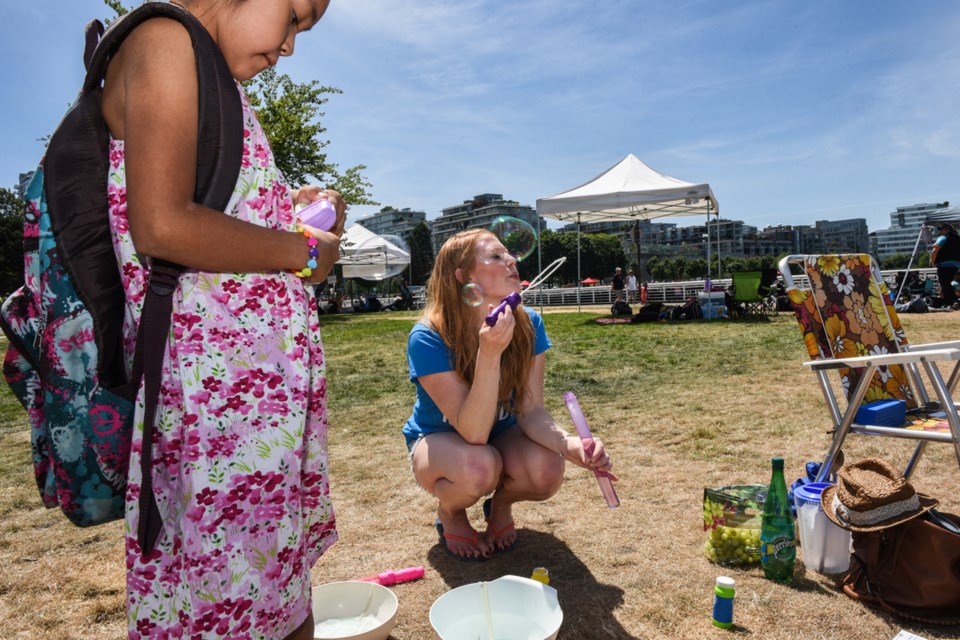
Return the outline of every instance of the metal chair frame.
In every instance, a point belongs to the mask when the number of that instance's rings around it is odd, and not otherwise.
[[[834,425],[833,437],[816,480],[823,481],[833,472],[843,443],[849,434],[872,435],[917,440],[917,445],[904,471],[904,476],[910,478],[929,441],[952,444],[960,468],[960,416],[952,396],[960,380],[960,341],[955,341],[917,345],[903,343],[895,334],[894,347],[898,352],[887,354],[837,358],[825,357],[802,363],[816,374]],[[927,431],[855,423],[856,413],[863,403],[875,374],[883,366],[902,365],[918,403],[918,410],[925,414],[941,412],[949,427],[949,432]],[[848,393],[846,409],[842,410],[828,375],[831,371],[844,368],[861,370],[859,381]],[[787,290],[812,291],[812,285],[801,290],[796,284],[790,270],[790,265],[802,265],[808,261],[822,256],[791,255],[781,259],[780,268]],[[867,256],[857,256],[869,259],[873,283],[885,298],[884,308],[890,322],[899,321],[875,260]],[[947,382],[943,378],[937,362],[954,362]],[[932,399],[923,381],[922,370],[933,389],[936,399]]]

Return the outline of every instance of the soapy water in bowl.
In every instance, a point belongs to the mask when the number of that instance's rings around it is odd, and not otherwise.
[[[494,618],[495,634],[493,640],[543,640],[550,635],[549,631],[523,615],[507,613],[495,613]],[[487,628],[482,611],[474,615],[469,615],[443,629],[442,633],[445,640],[488,640]]]
[[[359,634],[377,628],[381,623],[374,615],[364,614],[365,615],[347,617],[331,618],[316,622],[315,627],[315,635],[327,638],[344,638]]]

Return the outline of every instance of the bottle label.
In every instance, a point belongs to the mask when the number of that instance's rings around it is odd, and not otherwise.
[[[774,557],[785,560],[790,559],[795,551],[795,542],[792,538],[786,537],[776,537],[772,541],[765,543],[763,556]]]

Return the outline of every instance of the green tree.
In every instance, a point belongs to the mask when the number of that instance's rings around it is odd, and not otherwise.
[[[409,270],[409,283],[413,285],[425,285],[432,270],[435,258],[432,247],[432,234],[428,225],[424,222],[420,222],[410,231],[407,237],[411,258]]]
[[[674,260],[667,256],[657,257],[654,263],[652,257],[648,267],[650,269],[651,275],[655,280],[662,281],[675,280],[674,268]]]
[[[624,267],[627,261],[620,238],[611,234],[598,233],[581,235],[581,276],[584,278],[588,276],[602,280],[613,276],[616,267]],[[575,260],[576,251],[572,255]]]
[[[707,274],[707,262],[705,258],[698,258],[700,257],[690,260],[685,260],[683,275],[682,277],[688,280],[699,279],[705,278]],[[714,275],[716,275],[716,271],[713,271]]]
[[[896,253],[881,260],[881,269],[888,270],[901,269],[906,268],[910,258],[908,255],[901,253]]]
[[[337,165],[328,161],[324,148],[330,143],[320,137],[327,131],[319,119],[325,114],[319,110],[328,100],[325,95],[343,93],[340,89],[320,85],[318,81],[295,83],[288,75],[278,73],[275,68],[269,68],[245,84],[252,107],[256,109],[258,118],[266,133],[278,167],[291,185],[301,185],[316,182],[338,190],[348,204],[377,205],[370,195],[371,185],[363,175],[366,165],[354,166],[341,173]]]
[[[731,257],[725,257],[722,261],[724,274],[735,272],[754,270],[747,260],[741,258]]]
[[[108,7],[114,11],[117,18],[127,13],[129,9],[124,6],[120,0],[104,0],[104,2]],[[109,17],[104,21],[108,26],[112,21]]]
[[[575,284],[577,280],[577,232],[545,230],[540,233],[541,260],[539,266],[536,253],[520,264],[519,271],[523,279],[532,280],[537,276],[541,268],[545,268],[555,260],[563,256],[568,258],[561,268],[551,277],[550,284]],[[619,238],[609,234],[580,234],[580,279],[591,277],[599,279],[611,277],[616,266],[623,267],[626,263],[626,256],[623,251]]]
[[[337,164],[330,162],[325,151],[329,141],[322,138],[326,131],[321,122],[324,113],[320,110],[328,101],[326,95],[343,93],[340,89],[320,85],[318,81],[296,83],[288,75],[278,73],[275,68],[269,68],[254,79],[243,83],[249,99],[268,138],[277,165],[291,186],[316,183],[339,191],[348,205],[376,205],[369,192],[373,185],[362,175],[367,165],[357,165],[341,172]],[[120,0],[104,0],[105,4],[119,17],[130,11]]]
[[[20,287],[23,283],[23,230],[25,203],[15,192],[4,188],[0,188],[0,297],[5,297]]]
[[[670,280],[675,281],[685,279],[686,259],[681,256],[677,256],[672,259],[668,257],[664,258],[662,270],[662,275],[657,279],[668,281]]]
[[[576,258],[576,233],[557,231],[546,229],[540,233],[540,257],[539,262],[536,254],[531,256],[519,265],[519,271],[522,278],[532,281],[538,274],[540,267],[544,268],[561,257],[567,256],[566,262],[549,278],[549,284],[570,284],[576,282],[577,271]]]
[[[648,257],[646,267],[651,278],[655,279],[659,279],[658,273],[660,273],[662,262],[662,257],[655,255]]]

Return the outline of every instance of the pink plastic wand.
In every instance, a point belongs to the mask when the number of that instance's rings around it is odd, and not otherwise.
[[[374,575],[356,579],[356,581],[370,582],[374,582],[384,586],[391,586],[398,583],[411,581],[424,577],[424,570],[423,566],[417,566],[395,571],[388,571]]]
[[[566,406],[580,438],[584,445],[585,451],[593,451],[593,438],[577,399],[573,392],[566,392],[563,397]],[[606,473],[598,469],[593,469],[602,494],[609,508],[613,509],[619,506],[620,502],[611,480]]]

